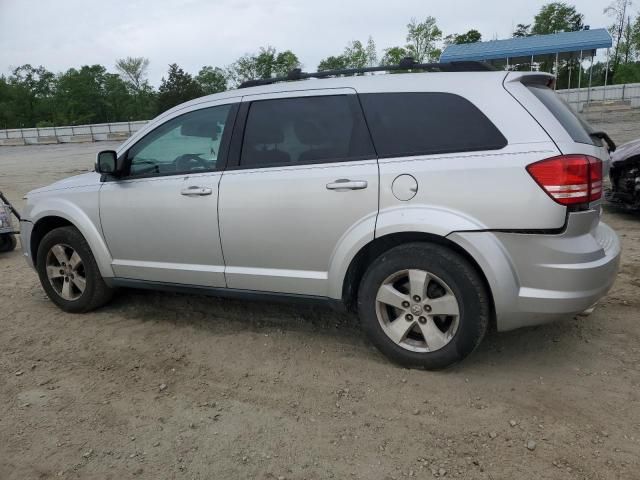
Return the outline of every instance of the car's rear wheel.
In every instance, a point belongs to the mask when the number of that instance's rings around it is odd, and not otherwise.
[[[55,229],[48,233],[42,240],[38,248],[37,257],[37,269],[42,286],[50,299],[64,311],[76,313],[89,311],[99,307],[109,301],[112,295],[112,289],[107,286],[102,278],[92,253],[85,239],[75,227],[68,226]]]
[[[384,253],[371,264],[361,282],[358,295],[358,309],[362,324],[372,342],[387,356],[397,362],[406,366],[430,369],[440,369],[462,360],[478,346],[487,330],[490,312],[488,296],[482,280],[472,265],[461,255],[441,245],[426,243],[412,243],[395,247]]]

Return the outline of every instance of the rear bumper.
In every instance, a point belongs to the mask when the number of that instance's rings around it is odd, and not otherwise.
[[[617,275],[621,251],[618,236],[609,226],[599,221],[599,211],[593,210],[587,212],[571,213],[568,218],[566,229],[558,235],[485,232],[468,232],[452,234],[451,239],[466,247],[472,245],[475,251],[468,250],[476,259],[487,276],[493,294],[498,330],[507,330],[544,323],[579,313],[594,305],[611,287]]]

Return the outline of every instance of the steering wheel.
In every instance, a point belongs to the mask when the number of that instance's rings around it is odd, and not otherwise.
[[[197,154],[183,154],[176,158],[174,161],[176,171],[191,171],[200,168],[205,169],[207,168],[207,164],[206,160],[202,158]]]

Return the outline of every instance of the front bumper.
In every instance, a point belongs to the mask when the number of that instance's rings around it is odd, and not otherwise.
[[[544,323],[582,312],[595,304],[613,286],[619,266],[621,248],[617,234],[607,225],[599,220],[599,210],[589,211],[569,214],[565,230],[559,234],[530,234],[495,232],[464,232],[452,234],[451,238],[464,246],[472,246],[476,251],[469,251],[476,259],[487,276],[493,294],[498,330],[507,330]]]

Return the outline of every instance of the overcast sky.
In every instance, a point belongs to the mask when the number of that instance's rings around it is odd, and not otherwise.
[[[547,1],[526,0],[215,0],[0,0],[0,73],[7,74],[11,68],[23,64],[42,65],[55,72],[86,64],[102,64],[113,72],[115,59],[127,56],[144,56],[150,59],[149,80],[157,87],[169,63],[177,63],[187,71],[195,74],[203,65],[226,66],[244,53],[257,51],[259,47],[270,45],[279,50],[289,49],[296,53],[306,70],[314,70],[321,58],[341,53],[348,41],[359,39],[364,42],[370,34],[375,41],[380,55],[384,48],[405,43],[406,25],[412,16],[421,19],[432,14],[445,34],[464,32],[472,28],[479,29],[484,40],[510,37],[514,24],[533,22],[533,17]],[[574,3],[592,28],[607,26],[612,21],[602,13],[611,0],[579,0]]]

